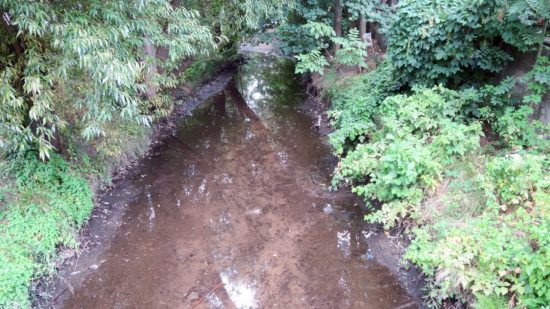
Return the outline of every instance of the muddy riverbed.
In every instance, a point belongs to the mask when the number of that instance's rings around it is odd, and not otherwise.
[[[304,101],[302,88],[287,59],[253,55],[223,90],[193,111],[193,115],[177,125],[172,136],[149,158],[143,160],[100,201],[101,207],[88,230],[89,249],[62,271],[57,296],[50,305],[60,308],[415,308],[416,304],[389,269],[378,262],[366,242],[373,234],[362,222],[362,212],[357,205],[359,201],[350,193],[328,191],[335,160],[314,127],[315,121],[299,108]]]

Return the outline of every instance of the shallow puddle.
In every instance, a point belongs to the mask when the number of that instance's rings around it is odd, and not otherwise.
[[[415,308],[414,303],[388,270],[373,260],[366,244],[367,232],[363,231],[356,198],[349,193],[329,192],[330,177],[335,161],[312,126],[314,121],[299,110],[304,97],[291,63],[283,59],[255,56],[243,66],[224,92],[212,98],[183,122],[158,155],[145,160],[131,178],[120,183],[105,199],[110,203],[127,203],[114,237],[102,252],[95,257],[95,266],[86,270],[82,280],[59,306],[67,308],[399,308]]]

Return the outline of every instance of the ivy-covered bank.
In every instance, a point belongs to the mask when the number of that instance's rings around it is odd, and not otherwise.
[[[432,1],[327,1],[301,1],[292,22],[279,28],[278,37],[281,50],[297,55],[297,73],[312,72],[315,84],[332,104],[328,114],[334,130],[329,136],[330,142],[340,159],[333,178],[333,187],[350,187],[371,206],[365,220],[381,224],[386,230],[410,240],[403,259],[417,265],[427,278],[425,301],[430,307],[459,308],[549,308],[550,300],[550,196],[549,125],[538,120],[535,110],[540,111],[548,101],[550,89],[550,62],[544,41],[550,16],[550,3],[546,1]],[[506,75],[524,56],[535,59],[525,75]],[[354,27],[364,28],[366,22],[375,41],[361,39]],[[380,51],[377,42],[387,45],[385,52]],[[303,35],[309,39],[299,41]]]
[[[28,303],[28,288],[33,279],[53,272],[57,262],[57,246],[77,249],[77,236],[78,230],[88,218],[93,207],[92,193],[88,181],[83,177],[84,169],[77,170],[71,167],[68,162],[58,155],[53,155],[50,161],[46,164],[31,156],[16,163],[17,172],[12,181],[4,178],[0,194],[0,201],[4,203],[0,217],[1,222],[0,229],[0,262],[2,266],[0,276],[0,304],[4,307],[16,307]]]

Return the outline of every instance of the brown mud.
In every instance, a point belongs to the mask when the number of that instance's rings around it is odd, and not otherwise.
[[[359,200],[349,192],[329,192],[331,174],[336,161],[314,127],[316,121],[301,109],[305,96],[288,60],[255,55],[241,68],[236,76],[219,80],[219,90],[203,103],[187,109],[193,115],[172,127],[168,138],[147,158],[141,161],[102,198],[86,231],[87,249],[79,258],[68,261],[57,280],[56,295],[49,305],[60,308],[380,308],[418,308],[417,298],[411,296],[390,269],[377,261],[367,241],[381,235],[364,224]]]

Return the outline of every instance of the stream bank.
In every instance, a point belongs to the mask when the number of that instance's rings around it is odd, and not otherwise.
[[[388,268],[376,261],[366,241],[375,233],[365,229],[358,198],[347,192],[332,192],[328,190],[335,159],[315,128],[315,120],[301,110],[305,96],[288,60],[254,55],[239,71],[235,78],[215,83],[223,88],[210,98],[196,104],[191,117],[176,123],[168,137],[148,157],[137,164],[103,196],[86,231],[89,249],[66,265],[60,274],[58,295],[50,304],[55,307],[76,308],[112,307],[193,308],[416,308],[417,304]]]

